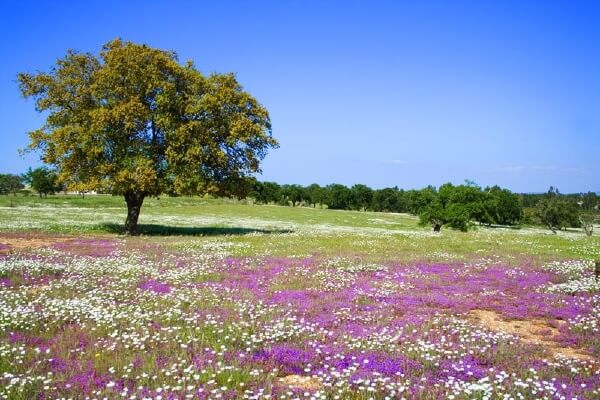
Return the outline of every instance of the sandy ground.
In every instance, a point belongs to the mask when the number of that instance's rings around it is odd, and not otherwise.
[[[578,348],[566,347],[557,342],[556,339],[560,334],[556,326],[564,325],[566,321],[556,320],[551,323],[540,319],[516,320],[504,320],[501,315],[493,311],[487,310],[474,310],[469,313],[469,318],[475,322],[479,322],[488,329],[498,331],[515,335],[520,337],[524,342],[542,346],[554,355],[562,355],[583,360],[593,360],[595,359]]]

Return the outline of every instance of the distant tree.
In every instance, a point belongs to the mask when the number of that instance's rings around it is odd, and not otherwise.
[[[536,212],[538,217],[542,223],[546,226],[555,234],[563,225],[564,218],[563,213],[561,209],[562,202],[555,198],[548,198],[542,200],[537,204],[536,208]]]
[[[430,202],[427,206],[424,207],[419,215],[421,225],[431,225],[434,232],[440,232],[442,227],[447,221],[447,216],[445,207],[442,204],[436,195],[436,198]]]
[[[467,184],[455,186],[449,185],[448,184],[444,185],[439,189],[442,194],[447,187],[449,203],[451,204],[460,205],[462,208],[459,215],[467,214],[467,224],[471,219],[478,220],[482,220],[483,206],[485,196],[480,187],[473,182],[466,180]],[[455,229],[463,229],[462,226]]]
[[[581,193],[579,196],[578,202],[583,210],[590,211],[598,212],[600,207],[600,196],[593,192],[586,193]]]
[[[397,207],[395,211],[401,213],[405,213],[409,212],[409,200],[408,193],[401,189],[396,191],[396,195],[397,199],[396,203]]]
[[[588,192],[588,193],[580,195],[580,199],[578,203],[581,209],[579,216],[579,220],[582,228],[587,236],[592,236],[594,227],[594,224],[600,221],[600,210],[598,209],[600,205],[600,198],[597,194],[592,192]]]
[[[253,197],[258,203],[267,204],[272,203],[276,203],[280,196],[280,187],[277,183],[273,182],[260,182],[255,180],[251,187],[251,189],[248,196]]]
[[[502,189],[497,186],[493,186],[490,191],[491,195],[495,198],[497,205],[496,223],[503,225],[511,225],[518,224],[523,217],[523,207],[519,196],[506,189]]]
[[[550,187],[544,198],[537,203],[536,208],[536,213],[541,222],[546,226],[554,233],[561,229],[568,227],[579,227],[581,223],[579,218],[580,214],[579,206],[576,203],[561,195],[557,188]]]
[[[480,190],[478,187],[463,185],[455,186],[450,183],[446,183],[439,188],[433,199],[423,210],[419,215],[421,225],[425,225],[430,224],[434,231],[440,231],[443,225],[447,225],[455,230],[467,231],[471,225],[471,221],[472,215],[480,208]]]
[[[275,182],[264,182],[263,186],[264,192],[264,196],[266,200],[266,203],[276,202],[277,200],[280,196],[280,189],[281,191],[280,185]]]
[[[433,202],[437,195],[436,189],[432,186],[429,186],[420,190],[412,190],[407,192],[408,204],[408,211],[415,215],[419,215]]]
[[[314,183],[305,188],[305,193],[308,198],[308,202],[315,208],[317,207],[317,204],[322,205],[326,203],[326,192],[324,188],[322,188],[319,184]]]
[[[481,189],[481,187],[477,184],[475,180],[469,179],[465,179],[463,185],[467,187],[471,187],[479,189]]]
[[[580,213],[579,218],[580,224],[586,236],[592,236],[594,227],[594,224],[600,220],[600,216],[596,213],[586,210],[585,210]]]
[[[250,181],[250,189],[247,194],[247,197],[252,198],[258,203],[262,202],[259,198],[261,195],[263,183],[259,181],[255,178],[251,178]]]
[[[305,196],[304,192],[304,188],[300,185],[296,184],[286,185],[282,185],[280,191],[282,204],[286,204],[289,202],[294,207],[300,204]]]
[[[356,184],[350,188],[350,196],[349,203],[350,209],[355,210],[364,210],[368,209],[371,204],[373,197],[373,190],[367,186],[362,184]]]
[[[77,191],[103,190],[124,196],[128,211],[125,226],[127,233],[136,235],[139,214],[144,198],[164,193],[181,194],[203,193],[242,196],[249,188],[247,177],[259,171],[259,164],[269,149],[277,146],[276,140],[271,137],[271,124],[267,110],[239,84],[233,74],[213,74],[206,76],[199,72],[190,61],[181,66],[175,53],[115,39],[104,46],[99,55],[70,51],[48,72],[18,74],[21,95],[36,99],[36,109],[47,114],[45,125],[29,134],[31,142],[28,149],[41,151],[43,161],[58,168],[60,181]]]
[[[520,197],[507,189],[503,189],[497,186],[493,186],[482,191],[481,196],[481,204],[474,219],[481,223],[489,225],[493,224],[506,225],[513,225],[519,223],[523,217],[523,206],[522,208]]]
[[[489,226],[495,223],[498,223],[498,200],[487,188],[483,195],[478,214],[474,216],[474,219],[481,224],[487,225]]]
[[[329,209],[335,209],[344,210],[349,209],[350,195],[350,189],[345,186],[341,184],[331,184],[326,186],[327,202]]]
[[[23,178],[21,176],[13,174],[0,174],[0,194],[5,194],[12,193],[14,196],[20,190],[24,188],[24,186],[22,182]]]
[[[445,223],[455,230],[467,231],[470,223],[471,216],[474,211],[479,205],[479,192],[478,187],[466,186],[465,185],[455,186],[447,182],[438,189],[438,196],[442,205],[444,212]]]
[[[38,193],[40,197],[55,193],[61,190],[61,187],[58,183],[58,178],[55,172],[46,167],[39,167],[35,169],[28,168],[30,169],[23,175],[23,181],[27,183]]]
[[[538,213],[536,207],[524,207],[523,210],[523,216],[521,221],[523,224],[534,225],[544,225],[539,218]]]
[[[396,212],[398,209],[398,192],[397,188],[385,188],[377,190],[373,193],[372,207],[374,211],[383,212]]]
[[[544,194],[544,197],[547,198],[553,198],[561,196],[561,194],[558,188],[554,188],[553,186],[550,186],[549,190]]]
[[[447,206],[445,212],[446,224],[455,230],[459,230],[465,232],[469,229],[470,221],[471,217],[469,207],[465,205],[457,203],[452,203]]]

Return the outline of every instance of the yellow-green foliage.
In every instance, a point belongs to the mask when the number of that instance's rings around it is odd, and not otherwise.
[[[35,98],[38,111],[48,112],[45,124],[39,129],[30,132],[29,150],[40,150],[44,162],[59,167],[59,181],[78,191],[101,190],[122,194],[134,193],[144,196],[155,196],[165,192],[185,193],[208,192],[231,193],[245,187],[239,184],[247,174],[259,171],[259,162],[270,148],[278,145],[270,134],[271,126],[267,110],[239,85],[233,74],[214,74],[207,76],[200,73],[191,62],[181,65],[174,53],[115,39],[106,44],[98,55],[70,51],[47,73],[24,73],[17,75],[22,96]]]

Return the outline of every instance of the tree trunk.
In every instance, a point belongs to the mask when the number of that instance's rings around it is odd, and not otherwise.
[[[600,279],[600,260],[596,260],[595,263],[595,279],[597,283]]]
[[[127,213],[127,217],[125,223],[125,231],[127,235],[135,236],[138,234],[137,227],[140,210],[144,199],[145,195],[141,193],[134,193],[130,192],[125,194],[125,198],[127,205],[128,210]]]

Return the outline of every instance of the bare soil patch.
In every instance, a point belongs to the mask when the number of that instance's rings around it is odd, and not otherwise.
[[[468,315],[470,319],[480,323],[488,329],[498,331],[515,335],[520,337],[524,342],[541,346],[554,355],[561,355],[581,360],[596,360],[591,356],[586,354],[579,349],[571,347],[566,347],[557,342],[555,338],[559,336],[561,332],[555,327],[565,325],[566,321],[556,320],[550,322],[540,319],[516,320],[507,320],[503,319],[501,314],[490,310],[471,310]]]
[[[279,379],[279,382],[283,385],[296,389],[306,390],[310,390],[314,391],[322,388],[322,384],[317,378],[298,375],[289,375]]]
[[[13,250],[21,251],[46,247],[49,247],[57,243],[63,243],[74,239],[70,237],[55,237],[40,235],[25,235],[3,234],[0,237],[0,254],[7,253]]]

